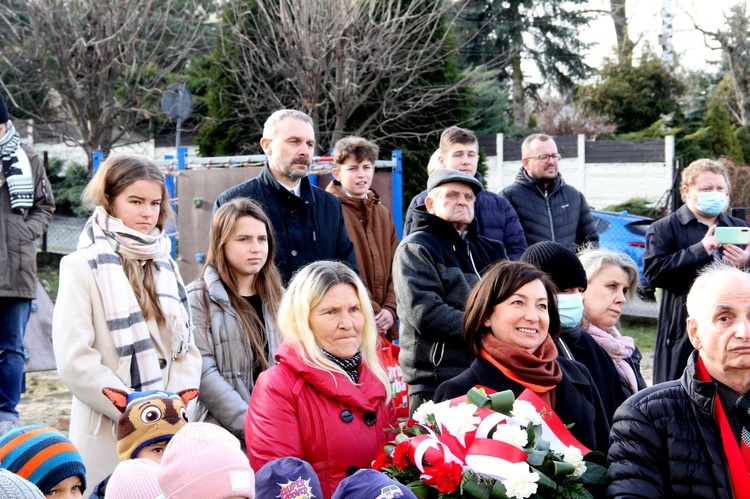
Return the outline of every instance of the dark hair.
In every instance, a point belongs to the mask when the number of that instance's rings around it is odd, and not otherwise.
[[[359,163],[366,161],[374,163],[377,159],[379,151],[379,147],[375,144],[361,137],[353,136],[348,136],[337,141],[334,147],[334,159],[335,167],[340,167],[349,157],[353,157]]]
[[[495,306],[511,297],[518,289],[527,284],[536,280],[541,281],[547,291],[549,322],[548,333],[555,342],[560,337],[560,321],[556,298],[557,289],[546,273],[528,263],[513,261],[501,261],[491,266],[472,290],[468,297],[463,321],[464,335],[470,354],[476,358],[480,358],[483,338],[490,331],[489,327],[484,325],[485,320],[491,315]]]

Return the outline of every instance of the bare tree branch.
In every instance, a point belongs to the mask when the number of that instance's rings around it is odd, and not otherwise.
[[[108,152],[118,137],[134,128],[146,109],[151,110],[166,76],[182,66],[203,39],[205,11],[198,0],[5,0],[0,5],[0,41],[4,47],[13,47],[0,53],[0,78],[4,90],[13,104],[30,118],[45,122],[71,122],[74,126],[74,133],[63,132],[66,139],[72,140],[85,149],[88,155],[94,150],[101,149]]]
[[[346,133],[362,134],[366,131],[375,138],[386,128],[396,122],[403,123],[450,97],[455,97],[468,86],[470,74],[464,74],[448,83],[435,83],[429,74],[440,72],[456,54],[451,32],[455,10],[460,10],[465,2],[422,0],[259,0],[251,2],[244,0],[230,0],[231,13],[221,32],[221,44],[228,66],[226,70],[237,81],[241,94],[235,97],[246,105],[242,112],[253,116],[258,108],[295,107],[308,112],[314,119],[319,144],[332,144]],[[361,116],[362,109],[372,110],[368,116]],[[413,131],[405,130],[403,136],[409,136]]]

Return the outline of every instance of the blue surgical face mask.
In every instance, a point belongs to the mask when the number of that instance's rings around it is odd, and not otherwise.
[[[580,324],[584,310],[582,293],[578,292],[579,293],[567,294],[558,294],[557,298],[560,320],[562,327],[568,328],[572,328]]]
[[[727,207],[727,198],[726,193],[717,191],[710,191],[708,192],[703,192],[699,193],[698,200],[696,206],[698,210],[707,215],[714,216],[718,215]]]

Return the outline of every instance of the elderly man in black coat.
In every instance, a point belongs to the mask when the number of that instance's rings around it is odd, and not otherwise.
[[[644,389],[626,400],[615,414],[610,440],[607,498],[636,498],[683,497],[716,499],[746,497],[750,489],[750,421],[748,393],[750,389],[750,275],[723,262],[714,262],[696,279],[687,297],[687,335],[694,349],[681,378]]]

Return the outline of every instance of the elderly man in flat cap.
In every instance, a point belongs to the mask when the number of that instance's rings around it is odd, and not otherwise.
[[[400,360],[405,381],[409,384],[410,406],[411,413],[425,400],[431,400],[439,384],[459,374],[469,367],[471,360],[464,343],[462,325],[465,301],[471,289],[479,280],[484,269],[499,260],[508,258],[502,242],[479,235],[474,214],[474,205],[477,194],[482,191],[482,184],[472,176],[456,170],[440,169],[432,173],[427,184],[428,194],[424,204],[414,208],[412,231],[398,246],[393,265],[393,272],[398,314],[401,321],[400,343],[401,347]]]

